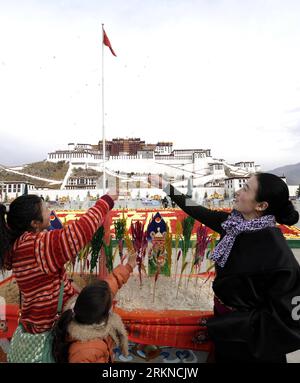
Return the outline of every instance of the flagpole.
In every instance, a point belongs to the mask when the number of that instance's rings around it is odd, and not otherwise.
[[[105,151],[106,147],[105,142],[105,133],[104,114],[104,25],[102,22],[102,141],[103,161],[103,194],[105,194],[106,188],[106,180],[105,165],[106,155]]]

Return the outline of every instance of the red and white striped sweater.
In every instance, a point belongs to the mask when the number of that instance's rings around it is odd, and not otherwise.
[[[22,296],[21,322],[29,333],[40,333],[51,329],[56,318],[58,299],[61,281],[64,280],[64,288],[63,305],[73,296],[77,293],[67,278],[64,266],[66,262],[74,258],[79,251],[91,240],[96,230],[102,225],[106,215],[114,204],[112,199],[107,195],[105,195],[77,221],[70,224],[61,229],[49,231],[45,231],[38,233],[26,232],[16,241],[13,247],[12,258],[12,269]]]

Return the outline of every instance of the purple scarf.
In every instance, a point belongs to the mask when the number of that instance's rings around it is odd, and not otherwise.
[[[247,221],[243,217],[237,210],[233,210],[228,219],[221,224],[222,228],[225,230],[226,234],[216,247],[210,257],[210,259],[217,263],[220,267],[224,267],[230,254],[232,248],[235,240],[238,235],[243,232],[247,232],[260,230],[268,227],[272,227],[276,226],[275,216],[271,215],[261,216],[260,218]]]

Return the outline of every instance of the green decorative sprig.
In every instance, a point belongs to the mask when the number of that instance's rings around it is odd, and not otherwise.
[[[117,242],[118,240],[119,254],[121,264],[123,264],[123,256],[124,240],[126,229],[126,219],[124,218],[122,218],[114,222],[115,230],[115,235]]]
[[[99,259],[101,247],[103,246],[104,230],[103,226],[101,226],[95,233],[91,241],[91,253],[90,272],[92,273],[97,264],[97,263]]]
[[[109,243],[107,244],[103,243],[104,250],[106,258],[106,266],[109,273],[111,273],[113,269],[113,253],[112,240],[110,236]]]
[[[177,298],[182,279],[182,275],[188,264],[186,260],[189,248],[190,248],[191,242],[191,238],[193,227],[194,227],[195,219],[189,216],[188,216],[182,220],[182,239],[180,240],[180,244],[182,251],[182,263],[180,276],[177,291],[176,298]]]

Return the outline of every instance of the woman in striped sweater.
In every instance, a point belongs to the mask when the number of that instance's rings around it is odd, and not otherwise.
[[[67,225],[63,229],[46,231],[50,224],[49,217],[49,211],[44,201],[36,195],[25,195],[17,198],[11,203],[9,211],[5,220],[6,211],[4,206],[0,204],[0,268],[12,269],[22,296],[21,323],[27,332],[34,334],[44,332],[51,329],[56,319],[58,299],[61,281],[64,283],[63,306],[75,299],[78,293],[67,277],[64,264],[75,258],[76,254],[92,239],[94,233],[102,224],[107,214],[114,204],[115,196],[103,195],[79,220]],[[126,267],[120,264],[119,268]]]

